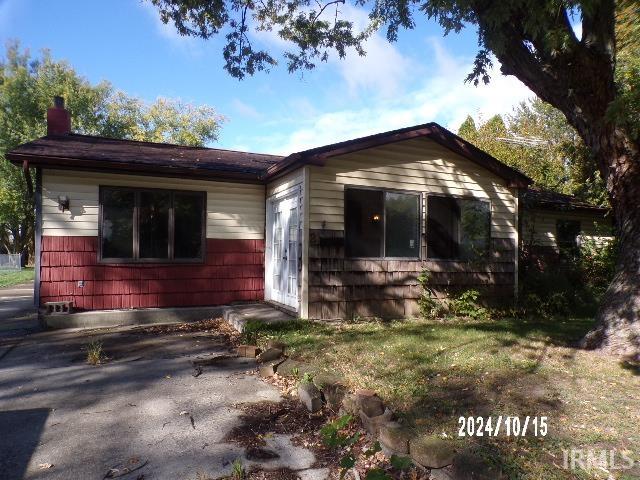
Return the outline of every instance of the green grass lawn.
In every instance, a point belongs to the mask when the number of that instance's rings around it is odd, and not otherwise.
[[[548,416],[549,432],[545,438],[507,438],[503,436],[459,439],[466,444],[473,442],[511,478],[534,479],[607,478],[608,473],[601,471],[570,471],[563,468],[563,449],[618,449],[640,462],[640,372],[637,365],[629,365],[612,358],[574,348],[575,342],[591,327],[591,321],[578,319],[554,319],[543,322],[510,319],[467,322],[451,320],[445,323],[411,320],[386,323],[370,322],[332,325],[302,321],[260,327],[260,341],[279,336],[289,345],[289,355],[312,364],[316,370],[341,375],[348,387],[373,389],[406,420],[418,434],[435,434],[458,438],[458,420],[460,416]],[[640,478],[637,465],[633,471],[611,471],[612,478]]]
[[[26,267],[19,271],[10,270],[4,271],[0,271],[0,287],[4,287],[16,285],[26,283],[33,281],[34,277],[34,268],[30,267]]]

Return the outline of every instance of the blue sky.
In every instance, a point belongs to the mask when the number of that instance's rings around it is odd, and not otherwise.
[[[149,101],[159,97],[179,98],[188,102],[212,105],[225,119],[219,141],[211,146],[269,153],[285,154],[315,146],[434,120],[455,131],[468,113],[478,118],[509,111],[516,104],[533,94],[515,78],[501,76],[496,68],[490,86],[474,87],[463,82],[469,72],[476,47],[475,33],[471,28],[461,34],[443,37],[439,25],[424,19],[417,30],[401,32],[398,43],[388,44],[381,33],[372,37],[366,46],[368,56],[349,55],[346,60],[332,59],[310,72],[288,74],[283,63],[268,73],[261,73],[241,81],[233,79],[223,70],[222,39],[215,38],[207,41],[179,36],[171,25],[162,24],[155,9],[149,3],[138,0],[0,0],[0,30],[3,43],[15,39],[34,52],[47,47],[56,59],[66,59],[81,74],[93,82],[108,80],[118,89]],[[282,43],[275,35],[261,34],[253,40],[277,53],[282,50]],[[366,20],[366,12],[348,4],[339,8],[347,16],[360,24]]]

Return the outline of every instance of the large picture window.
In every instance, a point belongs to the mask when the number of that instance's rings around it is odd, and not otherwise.
[[[347,188],[345,192],[345,234],[346,256],[351,257],[363,257],[418,258],[420,250],[420,198],[419,194],[367,189]]]
[[[100,187],[100,255],[102,261],[125,262],[179,262],[202,261],[204,257],[205,229],[205,192],[140,189],[121,187]]]
[[[490,243],[491,217],[490,202],[474,199],[439,196],[429,196],[427,202],[427,257],[434,259],[459,260],[473,260],[486,258]]]

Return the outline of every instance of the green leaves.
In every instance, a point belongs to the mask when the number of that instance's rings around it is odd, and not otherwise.
[[[365,477],[365,480],[392,480],[392,477],[389,475],[383,470],[378,468],[375,468],[368,471]]]
[[[476,125],[472,118],[468,117],[459,128],[459,135],[503,162],[520,170],[532,178],[537,187],[567,194],[574,194],[585,200],[598,204],[606,204],[606,194],[603,183],[599,180],[593,160],[582,140],[560,111],[539,99],[535,98],[517,106],[511,114],[497,115]]]
[[[359,432],[352,436],[341,435],[340,431],[348,426],[352,419],[351,415],[343,415],[333,422],[327,424],[321,428],[320,433],[323,438],[323,442],[330,447],[342,447],[355,444],[359,438]]]
[[[145,141],[176,143],[181,145],[202,146],[217,139],[223,118],[211,107],[193,105],[165,98],[149,103],[115,90],[109,82],[93,84],[76,72],[67,62],[54,60],[46,49],[36,58],[32,58],[28,51],[21,51],[18,43],[8,44],[4,58],[0,58],[0,245],[14,253],[33,251],[34,201],[28,190],[22,171],[9,163],[5,158],[6,153],[21,144],[46,135],[46,113],[55,94],[63,96],[72,118],[72,129],[78,133]]]

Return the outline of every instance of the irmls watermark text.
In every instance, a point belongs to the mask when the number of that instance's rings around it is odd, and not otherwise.
[[[589,471],[595,469],[604,469],[608,471],[615,470],[627,470],[632,468],[635,463],[629,452],[616,449],[601,450],[593,449],[563,449],[563,468],[573,470],[580,469]]]

